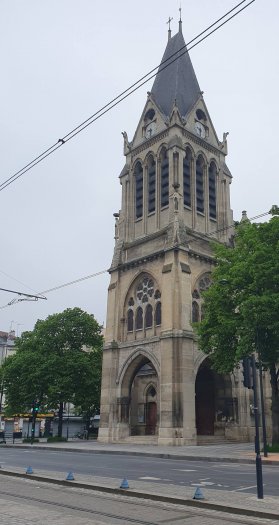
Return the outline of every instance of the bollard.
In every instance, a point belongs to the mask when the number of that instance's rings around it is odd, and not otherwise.
[[[129,488],[129,484],[127,478],[124,478],[120,486],[121,489],[127,489]]]
[[[193,497],[193,499],[198,500],[203,500],[205,499],[201,489],[198,486],[195,491],[195,493]]]

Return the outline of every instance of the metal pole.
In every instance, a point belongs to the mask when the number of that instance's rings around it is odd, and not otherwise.
[[[67,440],[68,442],[69,434],[69,401],[68,404],[68,408],[67,413],[68,411],[67,426]]]
[[[259,427],[258,409],[257,390],[257,379],[255,359],[254,355],[252,355],[251,360],[253,375],[253,384],[254,406],[255,428],[255,442],[256,464],[257,491],[257,499],[263,499],[263,486],[262,469],[262,465],[260,451]]]
[[[264,399],[263,390],[263,384],[262,369],[262,365],[260,353],[258,351],[259,364],[259,368],[260,388],[261,408],[262,416],[262,423],[263,439],[263,443],[264,457],[268,457],[267,444],[266,426],[265,413]]]
[[[35,436],[36,422],[36,415],[37,415],[35,410],[34,409],[33,407],[32,414],[32,418],[31,435],[31,444],[33,444]]]

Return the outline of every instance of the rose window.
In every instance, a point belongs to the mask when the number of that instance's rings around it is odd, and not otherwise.
[[[148,278],[149,277],[145,277],[139,284],[136,291],[137,299],[143,303],[148,302],[149,297],[152,297],[154,293],[154,284],[153,280]]]

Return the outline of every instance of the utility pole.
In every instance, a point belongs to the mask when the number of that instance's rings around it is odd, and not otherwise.
[[[244,386],[249,389],[253,389],[253,407],[255,423],[255,442],[256,464],[257,495],[258,499],[263,499],[263,487],[262,468],[262,464],[260,452],[259,425],[258,399],[257,388],[257,372],[255,358],[253,354],[252,356],[243,358],[243,366]]]
[[[262,464],[260,452],[259,426],[258,402],[257,389],[257,383],[256,368],[255,357],[253,354],[250,359],[251,359],[251,363],[253,376],[253,385],[254,407],[255,429],[255,442],[256,464],[257,490],[258,499],[263,499],[263,487],[262,468]]]

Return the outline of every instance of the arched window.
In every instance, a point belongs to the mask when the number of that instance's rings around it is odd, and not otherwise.
[[[191,151],[187,148],[185,157],[183,161],[183,185],[184,201],[184,205],[190,207],[191,207],[191,160],[192,158]]]
[[[158,283],[154,279],[149,273],[143,272],[133,283],[128,291],[125,303],[123,315],[123,320],[126,319],[125,328],[125,333],[122,334],[127,340],[131,340],[133,333],[135,336],[135,331],[142,331],[136,335],[137,340],[144,337],[152,337],[155,332],[155,326],[161,324],[161,293],[158,287]]]
[[[203,213],[204,213],[204,163],[203,158],[200,154],[196,162],[196,201],[197,211]]]
[[[156,396],[156,390],[153,385],[150,385],[146,393],[146,397],[148,398],[149,396],[153,398]]]
[[[161,161],[161,207],[167,206],[169,203],[169,162],[168,157],[167,150],[164,148],[161,153],[160,159]]]
[[[200,321],[199,310],[199,306],[197,302],[195,301],[193,301],[192,304],[192,322],[195,323],[199,322]]]
[[[210,218],[216,219],[216,178],[217,170],[216,166],[214,162],[211,162],[209,168],[208,173],[209,195],[209,214]]]
[[[135,215],[137,219],[142,217],[143,213],[143,170],[142,166],[140,162],[137,162],[135,168],[134,172],[135,178],[135,211],[136,211]]]
[[[134,314],[133,310],[129,309],[128,311],[127,318],[127,330],[128,332],[132,332],[134,327]]]
[[[193,299],[192,304],[192,323],[200,322],[204,317],[203,293],[208,290],[211,285],[211,276],[209,272],[205,273],[196,281],[194,291],[193,289],[192,296]]]
[[[145,328],[151,328],[153,325],[153,310],[151,305],[149,304],[148,304],[145,311]]]
[[[161,302],[158,302],[156,306],[155,315],[155,324],[156,326],[161,325]]]
[[[148,213],[151,213],[155,211],[156,188],[156,164],[153,157],[150,157],[148,161]]]
[[[136,315],[135,326],[136,330],[142,329],[143,327],[143,311],[141,307],[140,306],[137,310]]]

